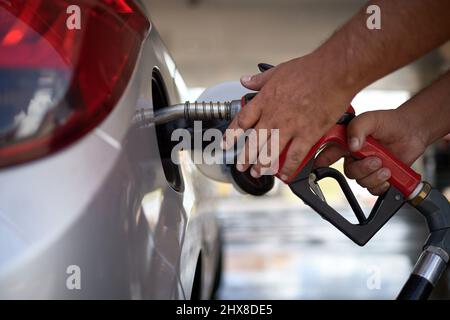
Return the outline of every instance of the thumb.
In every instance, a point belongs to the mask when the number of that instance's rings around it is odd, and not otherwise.
[[[379,118],[376,112],[366,112],[354,118],[349,124],[347,128],[347,136],[348,144],[350,151],[354,152],[360,150],[364,143],[368,135],[372,135],[376,131],[379,126]]]
[[[259,91],[272,76],[276,68],[272,68],[262,73],[257,74],[252,76],[242,76],[240,80],[242,85],[248,89],[252,90]]]

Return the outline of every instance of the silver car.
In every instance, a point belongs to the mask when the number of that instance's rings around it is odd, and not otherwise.
[[[26,1],[0,0],[0,298],[63,299],[173,299],[210,298],[218,284],[221,255],[220,236],[209,195],[208,179],[199,172],[186,151],[178,152],[179,166],[171,160],[170,131],[183,124],[173,122],[167,125],[138,127],[131,123],[137,109],[148,108],[155,110],[185,100],[187,91],[178,70],[150,20],[146,2],[130,0],[44,0]]]

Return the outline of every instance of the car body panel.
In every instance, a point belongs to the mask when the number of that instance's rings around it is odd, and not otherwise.
[[[177,86],[175,78],[181,77],[153,25],[144,43],[132,77],[118,104],[101,125],[75,143],[59,152],[31,162],[0,170],[0,298],[62,299],[117,298],[130,299],[150,298],[165,299],[190,298],[197,260],[201,253],[205,273],[202,297],[210,295],[217,256],[217,226],[211,209],[203,209],[199,195],[207,180],[196,169],[187,155],[182,155],[183,192],[176,191],[167,183],[161,163],[155,127],[137,128],[131,126],[131,118],[138,107],[153,108],[151,84],[152,72],[156,67],[163,78],[170,103],[179,103],[184,89]],[[81,289],[69,289],[72,265],[79,266]],[[195,175],[200,176],[199,182],[194,179]]]

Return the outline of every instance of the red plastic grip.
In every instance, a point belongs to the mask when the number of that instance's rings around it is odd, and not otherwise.
[[[393,155],[373,138],[370,135],[366,140],[362,148],[357,152],[351,153],[355,158],[360,159],[370,156],[374,156],[380,158],[384,167],[389,169],[391,172],[391,177],[388,181],[395,187],[406,197],[410,195],[421,181],[421,175],[416,172]]]
[[[371,156],[378,157],[382,162],[383,167],[388,168],[391,172],[390,184],[394,186],[406,197],[410,195],[421,181],[421,175],[417,173],[408,166],[399,160],[384,147],[373,138],[368,136],[362,148],[356,152],[350,154],[357,159],[362,159]],[[344,124],[336,124],[312,147],[293,175],[283,182],[288,183],[297,176],[310,159],[314,157],[319,149],[327,143],[335,143],[341,146],[344,150],[349,151],[347,142],[346,127]],[[290,145],[290,142],[284,149],[279,158],[279,168],[283,168]],[[346,113],[354,114],[356,110],[350,105]],[[242,109],[247,101],[247,96],[243,96],[241,102]],[[278,173],[276,176],[281,179]]]
[[[368,136],[363,146],[359,151],[351,153],[356,159],[362,159],[370,156],[374,156],[380,158],[384,167],[389,169],[391,172],[391,177],[388,181],[395,187],[406,197],[410,195],[421,181],[421,175],[417,173],[408,166],[399,160],[373,138]],[[290,178],[283,182],[289,183],[303,168],[310,159],[315,156],[316,152],[324,145],[328,143],[335,143],[341,146],[344,150],[349,151],[347,142],[346,131],[346,126],[344,125],[337,124],[330,129],[311,149],[296,171]],[[282,168],[286,158],[289,147],[289,144],[280,155],[279,167]]]

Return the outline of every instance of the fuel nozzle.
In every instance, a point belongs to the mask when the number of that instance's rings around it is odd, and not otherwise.
[[[233,100],[231,101],[218,102],[208,101],[200,101],[190,102],[188,101],[182,104],[177,104],[160,109],[154,112],[150,109],[138,109],[133,119],[133,123],[142,126],[153,124],[163,124],[175,120],[180,119],[204,121],[205,120],[224,120],[231,121],[241,109],[241,100]]]

